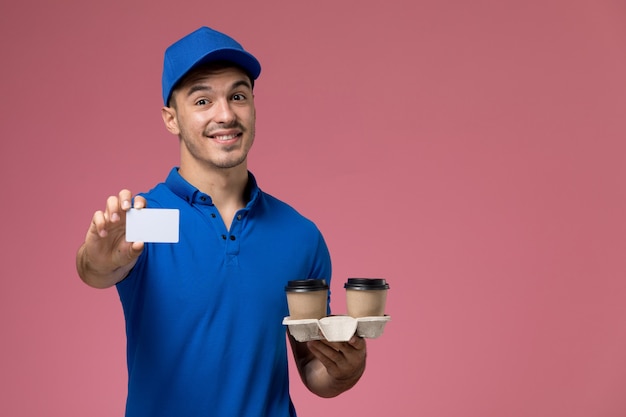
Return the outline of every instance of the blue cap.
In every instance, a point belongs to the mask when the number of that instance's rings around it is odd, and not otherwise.
[[[198,65],[214,61],[228,61],[233,63],[245,70],[253,80],[257,79],[261,71],[261,66],[257,59],[249,53],[235,40],[224,34],[207,27],[201,27],[168,47],[165,53],[162,80],[162,92],[164,103],[167,106],[174,87],[188,72]]]

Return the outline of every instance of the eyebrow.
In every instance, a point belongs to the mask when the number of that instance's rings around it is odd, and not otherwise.
[[[193,84],[189,89],[187,93],[187,98],[193,94],[198,91],[210,91],[214,90],[211,87],[204,84]],[[230,86],[230,90],[233,90],[237,88],[242,86],[246,87],[250,89],[252,88],[249,82],[245,80],[240,80],[235,82]]]

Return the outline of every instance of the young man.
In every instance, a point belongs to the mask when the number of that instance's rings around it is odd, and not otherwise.
[[[255,137],[255,112],[253,84],[261,72],[259,61],[228,36],[204,26],[171,45],[164,54],[162,118],[167,129],[180,139],[180,166],[172,169],[165,181],[144,194],[133,196],[128,189],[108,198],[105,209],[94,214],[84,242],[77,252],[77,270],[84,283],[97,288],[117,287],[126,319],[129,385],[126,412],[127,417],[148,416],[260,416],[284,417],[296,415],[289,394],[285,330],[281,320],[288,315],[284,287],[288,280],[308,278],[331,279],[331,265],[327,247],[317,227],[286,204],[260,190],[253,175],[247,170],[247,156]],[[317,341],[301,343],[288,336],[301,379],[310,391],[322,397],[333,397],[353,387],[365,370],[366,342],[357,336],[344,343]],[[176,244],[125,242],[126,213],[131,207],[174,208],[180,211],[180,241]]]

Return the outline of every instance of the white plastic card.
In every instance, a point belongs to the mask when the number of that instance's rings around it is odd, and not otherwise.
[[[131,242],[162,243],[178,243],[179,239],[179,209],[158,209],[144,208],[142,209],[131,209],[127,212],[126,219],[126,241]]]

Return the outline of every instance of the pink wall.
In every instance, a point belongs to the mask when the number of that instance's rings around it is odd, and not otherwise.
[[[0,145],[3,226],[0,369],[0,416],[119,416],[123,412],[126,378],[123,316],[115,290],[98,291],[82,285],[74,270],[74,255],[94,211],[123,186],[141,192],[161,180],[177,161],[176,139],[166,132],[159,117],[162,51],[170,42],[204,23],[234,35],[263,62],[263,72],[256,89],[259,125],[250,164],[264,190],[283,198],[319,224],[327,239],[334,258],[334,311],[344,312],[342,281],[349,276],[384,276],[391,284],[388,311],[392,318],[381,338],[369,341],[369,367],[359,386],[341,397],[325,401],[309,394],[294,376],[292,392],[300,416],[573,417],[626,416],[626,194],[624,183],[626,176],[626,7],[623,1],[596,0],[490,1],[400,1],[370,2],[325,0],[306,2],[109,1],[5,2],[0,6],[0,72],[3,139]]]

